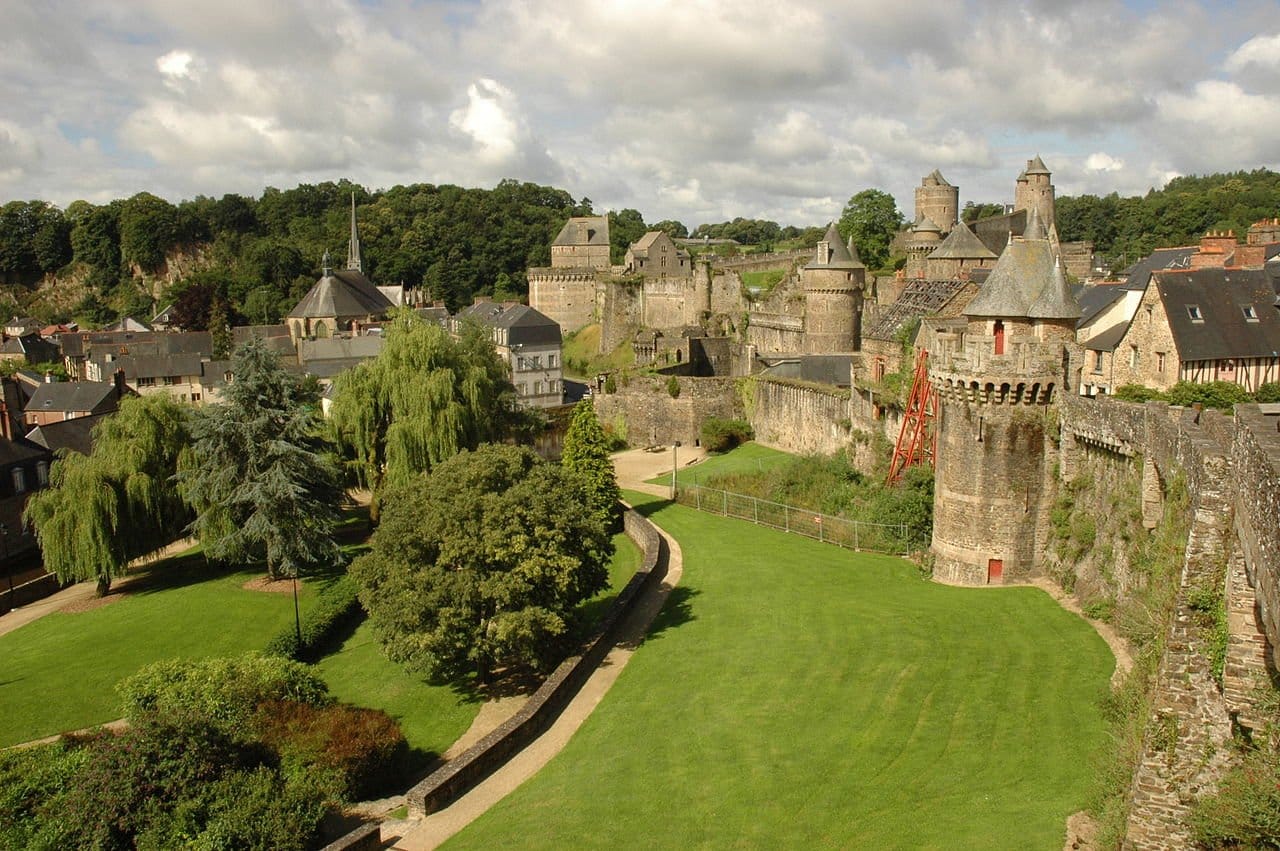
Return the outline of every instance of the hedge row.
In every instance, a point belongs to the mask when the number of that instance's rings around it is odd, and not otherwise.
[[[296,626],[292,624],[280,631],[265,647],[266,653],[296,659],[305,659],[342,628],[360,616],[362,610],[358,600],[358,584],[348,575],[344,575],[322,591],[316,604],[301,620],[301,645],[299,645]]]

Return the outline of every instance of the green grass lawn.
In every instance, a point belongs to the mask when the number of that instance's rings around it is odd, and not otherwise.
[[[1099,706],[1114,664],[1106,644],[1082,621],[1035,588],[963,589],[922,582],[914,566],[896,558],[853,553],[774,531],[629,494],[683,545],[684,576],[643,644],[608,695],[562,752],[546,768],[455,838],[450,848],[601,848],[1061,848],[1066,815],[1084,806],[1091,778],[1090,758],[1106,736]]]
[[[792,460],[797,456],[752,442],[748,442],[722,454],[710,455],[704,460],[691,466],[682,466],[677,474],[677,479],[680,484],[706,483],[707,479],[716,474],[737,472],[741,471],[752,472]],[[670,484],[670,472],[647,480],[651,484]]]
[[[756,291],[756,298],[766,297],[786,275],[786,269],[771,269],[767,270],[741,273],[742,284],[746,289]]]
[[[475,697],[449,685],[431,685],[423,676],[411,674],[384,656],[369,621],[365,621],[337,650],[316,663],[316,670],[338,700],[387,712],[399,722],[411,749],[415,751],[417,765],[423,766],[433,757],[442,753],[470,726],[480,707]],[[624,534],[614,536],[615,554],[610,563],[610,587],[582,606],[584,620],[592,623],[602,615],[640,565],[640,551]]]
[[[0,747],[112,720],[121,716],[114,685],[146,664],[163,659],[221,656],[262,649],[271,637],[294,621],[292,595],[242,589],[244,583],[263,574],[260,569],[231,572],[207,568],[198,549],[156,563],[128,592],[103,607],[73,614],[53,613],[0,637]],[[303,612],[313,604],[319,583],[304,582],[299,589]]]

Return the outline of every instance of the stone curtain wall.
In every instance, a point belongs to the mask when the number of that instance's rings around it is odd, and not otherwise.
[[[593,322],[596,306],[596,279],[593,270],[575,269],[532,268],[527,271],[529,286],[529,305],[557,322],[566,334]]]
[[[1158,670],[1142,760],[1133,780],[1128,828],[1129,848],[1151,849],[1189,846],[1187,819],[1193,800],[1212,789],[1228,759],[1232,719],[1248,727],[1253,720],[1250,695],[1278,639],[1276,591],[1280,570],[1277,547],[1280,542],[1280,436],[1275,432],[1279,418],[1263,416],[1257,405],[1239,405],[1234,420],[1217,413],[1170,408],[1165,402],[1136,405],[1064,395],[1062,407],[1062,471],[1065,479],[1071,477],[1091,450],[1123,457],[1143,456],[1145,482],[1149,463],[1163,481],[1178,470],[1187,481],[1192,518],[1174,616]],[[1230,631],[1222,690],[1213,679],[1206,640],[1189,605],[1189,592],[1216,580],[1225,566],[1224,594]]]
[[[774,448],[800,454],[830,454],[844,448],[850,441],[849,392],[834,388],[829,389],[777,380],[758,378],[748,380],[746,386],[752,394],[749,419],[758,441]]]
[[[716,257],[711,260],[711,265],[716,271],[731,270],[738,273],[790,268],[797,263],[805,263],[812,259],[815,253],[813,248],[785,252],[745,255],[730,257]]]
[[[615,394],[597,392],[593,398],[597,414],[602,424],[613,427],[616,432],[624,432],[628,443],[634,447],[669,445],[677,440],[690,447],[699,443],[701,425],[707,419],[713,417],[728,419],[743,417],[743,407],[733,378],[702,378],[683,376],[676,377],[680,390],[678,397],[673,398],[667,390],[668,376],[632,376],[628,385],[618,387]]]

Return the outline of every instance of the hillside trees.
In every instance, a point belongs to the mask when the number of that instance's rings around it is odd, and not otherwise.
[[[47,568],[65,582],[97,579],[99,596],[107,594],[113,579],[124,574],[131,560],[148,554],[180,537],[191,516],[172,484],[180,456],[190,443],[189,410],[163,394],[122,400],[119,412],[96,426],[92,454],[71,453],[57,461],[51,472],[49,488],[32,493],[24,517],[34,525]]]
[[[846,240],[852,237],[863,263],[870,269],[882,269],[889,258],[889,246],[894,236],[903,226],[904,220],[892,195],[877,189],[866,189],[852,196],[843,211],[838,226],[841,236]]]
[[[646,225],[642,215],[639,211],[630,208],[617,211],[610,211],[608,215],[611,250],[610,257],[612,263],[617,264],[624,262],[626,252],[630,245],[640,239],[649,229]]]
[[[199,409],[192,427],[193,444],[178,476],[182,492],[197,514],[192,526],[209,557],[223,561],[244,561],[263,558],[270,578],[297,577],[311,567],[334,563],[340,555],[332,537],[342,494],[337,467],[323,455],[314,415],[315,398],[296,377],[284,370],[262,340],[254,339],[235,350],[232,367],[235,379],[226,389],[226,401]]]
[[[611,528],[617,519],[620,494],[613,465],[609,455],[609,443],[590,399],[584,399],[577,404],[563,443],[561,464],[578,482],[592,508],[600,517],[606,528]]]
[[[361,482],[373,491],[372,517],[376,520],[383,484],[402,484],[458,453],[504,436],[514,423],[515,395],[504,363],[498,358],[486,334],[474,327],[454,341],[441,327],[404,310],[386,327],[384,348],[377,357],[341,374],[335,382],[331,419],[340,449],[352,459]]]
[[[361,598],[387,655],[393,660],[443,680],[474,673],[484,680],[502,667],[540,668],[549,662],[576,606],[606,586],[611,543],[602,521],[568,472],[520,447],[492,444],[458,455],[388,491],[382,521],[373,538],[371,551],[354,562],[350,571],[362,587]]]

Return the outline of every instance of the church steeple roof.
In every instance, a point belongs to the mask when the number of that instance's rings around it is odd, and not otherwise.
[[[351,192],[350,232],[347,264],[345,269],[362,272],[362,263],[358,230],[356,216],[356,208],[355,193]]]

